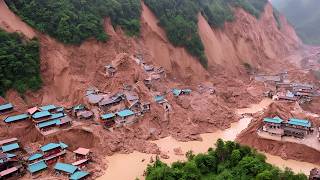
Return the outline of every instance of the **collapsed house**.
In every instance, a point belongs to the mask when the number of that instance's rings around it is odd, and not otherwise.
[[[81,104],[74,106],[72,109],[72,115],[77,118],[82,119],[91,119],[94,115],[95,114],[91,111],[87,110],[86,106],[82,104]]]
[[[187,95],[191,94],[192,90],[190,89],[179,89],[175,88],[171,90],[173,91],[172,92],[175,97],[177,97],[181,95]]]
[[[116,69],[112,64],[107,65],[105,67],[106,71],[106,75],[109,77],[113,77],[115,74],[117,70]]]
[[[290,136],[298,138],[303,138],[307,135],[312,133],[313,131],[311,128],[312,126],[310,121],[293,118],[290,119],[286,122],[280,118],[279,117],[275,117],[273,118],[265,118],[263,119],[263,123],[262,130],[272,135],[276,135],[281,137],[284,136]]]

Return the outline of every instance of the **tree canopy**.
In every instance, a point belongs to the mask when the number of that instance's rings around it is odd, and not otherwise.
[[[39,53],[39,45],[37,39],[29,40],[23,40],[19,34],[15,33],[8,33],[0,29],[0,95],[4,95],[7,90],[11,88],[15,89],[20,93],[24,93],[27,89],[36,90],[41,87],[42,82],[40,76]]]
[[[103,19],[106,17],[110,17],[114,26],[119,25],[125,30],[128,35],[138,35],[140,31],[140,21],[141,7],[140,0],[6,0],[6,2],[12,10],[22,18],[26,22],[40,31],[46,33],[64,43],[71,44],[78,44],[91,37],[95,37],[97,40],[106,41],[108,37],[104,30],[103,23]]]
[[[303,174],[295,174],[289,169],[282,170],[265,162],[266,157],[247,146],[241,146],[240,144],[230,141],[223,142],[220,138],[216,143],[216,149],[210,148],[207,153],[195,155],[190,152],[187,153],[188,161],[184,162],[175,162],[170,166],[157,159],[154,164],[148,166],[146,172],[146,180],[231,180],[238,179],[249,180],[253,179],[260,180],[307,180],[307,176]]]

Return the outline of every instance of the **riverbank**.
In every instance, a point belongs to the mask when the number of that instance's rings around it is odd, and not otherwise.
[[[226,140],[235,140],[237,136],[242,130],[246,129],[251,121],[252,117],[244,117],[237,122],[231,124],[231,127],[225,130],[219,130],[213,133],[200,134],[202,141],[198,141],[180,142],[171,137],[167,137],[162,139],[151,142],[156,144],[160,149],[162,153],[166,154],[170,158],[161,160],[167,163],[171,163],[179,160],[181,161],[186,160],[184,154],[191,149],[195,153],[201,153],[206,152],[208,148],[213,147],[216,140],[220,138]],[[132,180],[136,178],[144,179],[143,173],[150,161],[150,159],[155,159],[156,155],[141,153],[136,151],[129,154],[115,154],[115,155],[106,157],[106,162],[108,167],[104,175],[98,178],[99,180],[108,179],[113,179]],[[320,167],[311,163],[302,162],[293,160],[284,160],[280,157],[271,155],[267,153],[263,153],[267,156],[267,162],[282,168],[289,167],[296,173],[301,172],[308,174],[313,167]],[[253,114],[262,111],[269,106],[273,102],[269,99],[265,99],[258,104],[254,104],[248,108],[236,110],[239,115],[248,114]],[[126,173],[123,173],[123,167],[130,167],[126,169]],[[179,153],[175,152],[179,148]]]

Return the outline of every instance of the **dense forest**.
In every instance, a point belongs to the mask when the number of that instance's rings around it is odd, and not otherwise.
[[[139,35],[140,29],[141,1],[137,0],[45,0],[5,0],[9,7],[26,22],[40,31],[48,34],[64,43],[71,44],[79,44],[88,38],[93,37],[101,41],[106,41],[108,37],[103,28],[103,18],[110,17],[114,26],[121,26],[128,35]],[[165,30],[168,38],[173,45],[178,46],[185,47],[191,55],[197,57],[203,66],[207,68],[207,60],[204,52],[204,48],[198,33],[197,24],[197,16],[200,11],[212,27],[222,28],[225,22],[234,20],[233,7],[239,7],[258,18],[263,10],[268,0],[177,0],[145,0],[146,5],[155,13],[159,20],[161,25]]]
[[[220,139],[216,143],[216,149],[210,148],[207,153],[195,155],[191,152],[187,152],[188,161],[184,162],[175,162],[170,166],[157,159],[155,163],[151,165],[149,165],[146,171],[146,180],[232,180],[236,179],[243,180],[249,180],[253,179],[258,180],[307,180],[307,176],[303,174],[295,174],[289,169],[282,170],[267,163],[266,162],[266,157],[247,146],[243,146],[231,141],[224,141]]]
[[[160,25],[164,28],[171,43],[176,46],[183,46],[194,56],[198,57],[201,63],[205,67],[207,67],[207,61],[204,52],[204,48],[199,36],[197,26],[197,17],[199,12],[201,12],[211,26],[218,28],[223,26],[225,22],[234,20],[234,16],[232,7],[238,7],[242,8],[254,16],[258,18],[263,11],[265,6],[268,1],[264,0],[257,1],[255,0],[200,0],[196,1],[192,0],[145,0],[146,5],[153,11],[160,21]]]
[[[318,10],[319,4],[319,0],[285,0],[287,1],[279,0],[271,0],[271,1],[276,8],[282,13],[286,16],[290,23],[292,23],[301,39],[302,39],[304,43],[318,45],[320,45],[320,35],[319,31],[320,25],[320,11]]]
[[[42,82],[40,76],[39,53],[39,45],[37,39],[29,40],[23,40],[19,34],[15,33],[8,33],[0,29],[0,95],[4,95],[7,90],[11,88],[15,89],[20,93],[24,93],[27,89],[35,90],[41,87]]]
[[[46,33],[64,43],[71,44],[78,44],[90,37],[94,37],[98,40],[102,41],[106,41],[108,37],[104,30],[103,23],[104,17],[110,17],[114,26],[118,25],[122,27],[128,35],[138,35],[140,30],[140,21],[141,7],[140,0],[96,0],[92,1],[82,0],[11,0],[5,0],[9,7],[25,21],[30,25],[42,32]]]

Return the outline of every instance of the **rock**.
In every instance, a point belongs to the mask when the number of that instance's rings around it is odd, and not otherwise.
[[[161,158],[164,159],[169,159],[170,157],[170,156],[162,152],[160,155]]]
[[[173,149],[175,154],[176,155],[183,156],[184,154],[181,148],[182,147],[178,147]]]

